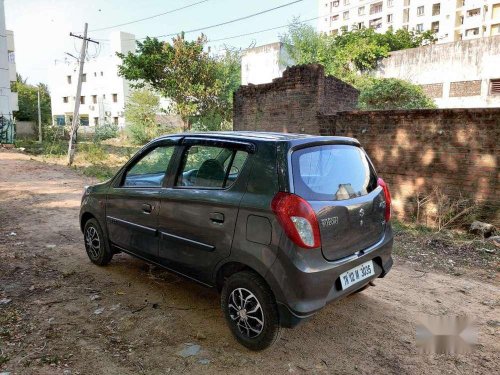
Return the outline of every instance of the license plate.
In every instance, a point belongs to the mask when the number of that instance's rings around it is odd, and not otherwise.
[[[341,285],[342,283],[342,289],[346,289],[351,286],[375,274],[374,273],[373,261],[369,261],[349,270],[345,272],[340,275]]]

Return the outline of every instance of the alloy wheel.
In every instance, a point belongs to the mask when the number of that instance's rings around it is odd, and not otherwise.
[[[230,317],[237,327],[241,334],[249,338],[254,338],[261,334],[264,328],[264,314],[260,303],[254,294],[247,289],[243,288],[238,288],[233,290],[229,297],[228,305]]]
[[[95,227],[91,226],[89,226],[86,231],[85,238],[85,242],[88,254],[93,260],[97,259],[99,257],[101,246],[100,248],[101,243],[100,240],[99,235]]]

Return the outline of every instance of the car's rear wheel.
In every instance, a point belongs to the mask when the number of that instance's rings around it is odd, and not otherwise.
[[[278,340],[280,333],[279,314],[273,294],[265,282],[256,274],[252,272],[244,271],[232,275],[226,281],[223,287],[221,297],[221,304],[228,326],[237,340],[246,347],[252,350],[262,350],[272,345]]]
[[[109,244],[97,220],[93,218],[88,220],[85,224],[84,229],[84,238],[86,251],[89,258],[92,262],[98,265],[103,266],[109,263],[113,257],[113,253],[110,251]]]

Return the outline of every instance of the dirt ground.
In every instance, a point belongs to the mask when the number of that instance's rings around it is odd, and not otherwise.
[[[376,281],[376,286],[355,295],[329,305],[309,321],[292,330],[285,330],[279,342],[271,349],[258,353],[251,352],[236,343],[226,326],[221,312],[217,293],[123,254],[116,255],[110,266],[100,268],[90,263],[84,251],[83,238],[78,226],[78,213],[82,187],[92,181],[63,166],[55,166],[31,160],[29,156],[13,151],[0,151],[0,302],[0,361],[0,371],[16,374],[150,374],[183,373],[280,374],[284,373],[375,374],[493,374],[500,368],[500,290],[496,268],[488,270],[472,268],[453,274],[430,269],[421,264],[396,256],[394,268],[387,277]],[[476,319],[479,325],[479,343],[473,352],[465,355],[423,355],[418,353],[415,342],[415,327],[419,313],[457,315],[466,314]],[[186,348],[197,354],[186,357],[181,355]]]

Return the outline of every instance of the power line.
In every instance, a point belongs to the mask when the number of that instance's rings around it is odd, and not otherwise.
[[[128,25],[159,17],[165,15],[169,14],[185,9],[195,6],[199,4],[206,2],[210,0],[203,0],[178,8],[174,9],[147,17],[124,23],[106,27],[91,30],[88,32],[94,32],[106,30],[114,28]]]
[[[279,9],[304,1],[305,0],[297,0],[272,8],[252,14],[242,17],[241,17],[228,21],[200,28],[183,31],[164,35],[155,36],[155,38],[162,38],[166,37],[175,36],[181,33],[185,34],[190,33],[206,30],[217,27],[223,26],[229,24],[247,19],[263,14]],[[147,39],[145,38],[141,38],[138,40]]]
[[[208,26],[200,28],[183,31],[168,34],[153,36],[149,36],[140,38],[130,39],[128,40],[143,40],[147,38],[162,38],[174,36],[178,35],[182,33],[186,34],[189,33],[197,32],[214,28],[241,21],[247,19],[263,14],[279,9],[298,3],[305,0],[296,0],[291,2],[255,13],[245,16],[241,17],[231,20]],[[108,39],[96,39],[102,41],[108,41]]]
[[[279,29],[284,28],[289,26],[289,24],[285,24],[287,25],[283,25],[270,28],[257,31],[253,32],[235,35],[229,37],[219,38],[221,39],[208,40],[209,43],[222,41],[241,37],[246,36],[257,34],[265,32]],[[319,16],[317,17],[312,18],[302,21],[297,22],[301,24],[308,22],[319,19],[320,18],[325,16]]]

